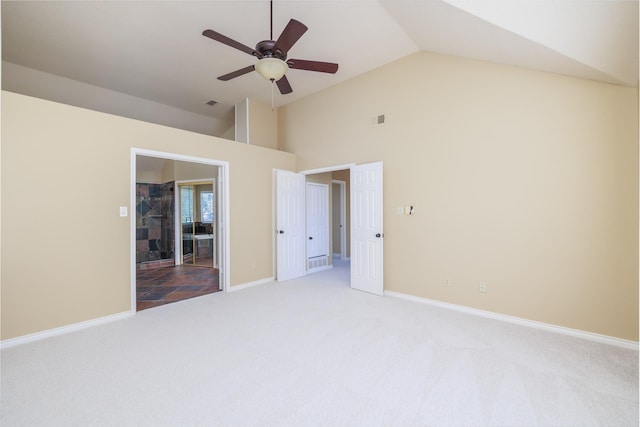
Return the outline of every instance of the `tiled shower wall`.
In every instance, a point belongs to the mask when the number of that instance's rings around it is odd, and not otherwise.
[[[136,263],[166,259],[173,259],[175,248],[174,221],[174,206],[175,201],[174,188],[174,181],[161,184],[136,183]]]

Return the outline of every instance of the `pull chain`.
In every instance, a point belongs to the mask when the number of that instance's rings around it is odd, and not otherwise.
[[[272,86],[271,87],[271,102],[272,112],[274,109],[274,89],[275,83],[274,79],[271,79]]]

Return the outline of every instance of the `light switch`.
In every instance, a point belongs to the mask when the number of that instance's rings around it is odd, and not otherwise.
[[[126,206],[121,206],[119,211],[120,213],[120,217],[127,217],[128,213],[128,210]]]

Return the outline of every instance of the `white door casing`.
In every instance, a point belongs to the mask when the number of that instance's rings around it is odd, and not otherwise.
[[[305,264],[305,175],[294,173],[289,171],[277,170],[276,175],[276,265],[276,277],[278,281],[288,280],[305,275],[306,271]]]
[[[352,166],[350,173],[351,227],[351,288],[360,290],[378,295],[383,295],[383,217],[382,212],[383,166],[381,162]]]
[[[339,211],[338,216],[340,218],[335,218],[332,226],[335,230],[337,228],[339,236],[338,235],[340,249],[339,254],[342,261],[347,260],[346,235],[347,226],[346,209],[346,181],[333,180],[332,183],[339,186],[339,197],[332,197],[333,209],[335,212],[336,208],[337,203]]]
[[[224,240],[226,237],[223,232],[224,228],[223,219],[225,216],[220,201],[224,199],[225,196],[224,191],[224,179],[221,168],[218,168],[217,191],[215,198],[215,202],[216,216],[215,221],[217,225],[217,229],[214,233],[214,248],[215,253],[214,260],[214,267],[219,269],[219,290],[223,289],[222,285],[224,276],[224,271],[220,269],[220,266],[225,265],[225,260],[226,254],[224,250],[225,244]]]
[[[329,251],[329,206],[328,185],[319,183],[306,183],[306,209],[307,247],[307,259],[324,256],[328,259]]]
[[[218,235],[220,240],[218,260],[220,286],[224,293],[230,289],[229,256],[230,251],[229,238],[230,233],[229,226],[229,163],[225,161],[197,157],[132,147],[130,151],[130,206],[136,206],[137,156],[143,156],[192,163],[218,166],[218,188],[220,189],[217,201],[219,226]],[[130,311],[135,314],[137,297],[136,286],[136,215],[130,215]],[[178,226],[175,231],[175,241],[180,242],[180,229]],[[175,215],[179,219],[179,213],[177,205]],[[174,191],[178,191],[176,186]]]

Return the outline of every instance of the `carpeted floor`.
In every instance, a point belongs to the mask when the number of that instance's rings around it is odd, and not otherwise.
[[[139,312],[133,317],[96,327],[2,350],[1,426],[638,426],[638,352],[389,297],[379,297],[349,289],[347,268],[336,268],[286,282],[267,284],[232,293],[217,293]]]

